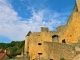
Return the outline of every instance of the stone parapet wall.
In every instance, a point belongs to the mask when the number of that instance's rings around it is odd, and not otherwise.
[[[57,43],[46,42],[44,43],[45,47],[45,58],[50,59],[56,60],[60,60],[60,58],[65,58],[65,60],[72,60],[75,55],[76,55],[75,48],[74,46],[65,44]]]

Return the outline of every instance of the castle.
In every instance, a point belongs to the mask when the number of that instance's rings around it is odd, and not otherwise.
[[[75,45],[74,47],[72,44],[73,43],[78,43],[76,42],[80,41],[80,0],[76,0],[76,4],[74,8],[74,10],[70,16],[66,25],[62,26],[59,26],[56,31],[48,31],[50,30],[46,27],[41,27],[41,32],[31,32],[30,30],[26,36],[25,41],[25,52],[30,55],[30,60],[35,60],[39,59],[43,60],[41,59],[48,60],[60,60],[60,58],[65,58],[65,60],[72,60],[76,55]]]

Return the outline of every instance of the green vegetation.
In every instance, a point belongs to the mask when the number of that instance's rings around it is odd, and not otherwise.
[[[21,54],[24,50],[24,41],[13,41],[10,43],[0,43],[0,49],[9,50],[10,52],[11,53],[6,55],[10,58],[14,58],[16,56]]]
[[[64,58],[60,58],[60,60],[66,60]]]

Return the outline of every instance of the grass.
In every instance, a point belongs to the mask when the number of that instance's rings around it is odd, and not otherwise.
[[[12,59],[5,59],[8,60],[26,60],[26,58],[24,57],[16,57]]]

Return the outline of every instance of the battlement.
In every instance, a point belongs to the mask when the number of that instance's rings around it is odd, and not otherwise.
[[[41,32],[48,32],[49,31],[48,27],[41,27]]]

